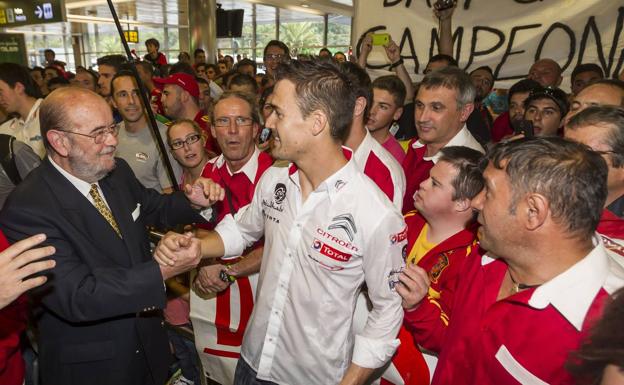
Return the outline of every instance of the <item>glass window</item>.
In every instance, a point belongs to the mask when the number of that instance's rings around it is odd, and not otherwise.
[[[331,14],[328,17],[328,26],[327,45],[331,52],[334,53],[340,51],[346,54],[350,45],[351,27],[351,18],[346,16]]]
[[[280,40],[287,44],[291,51],[291,55],[294,57],[301,54],[308,55],[316,55],[323,46],[324,26],[324,18],[319,15],[294,11],[285,9],[280,9],[280,21],[279,32]]]

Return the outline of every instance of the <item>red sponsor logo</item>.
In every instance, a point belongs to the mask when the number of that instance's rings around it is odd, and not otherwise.
[[[391,237],[391,243],[394,244],[404,241],[407,237],[407,229],[408,231],[407,225],[401,232],[394,234]]]
[[[340,251],[322,242],[315,238],[313,245],[314,249],[318,250],[322,254],[332,259],[343,262],[347,262],[351,259],[352,255]]]
[[[332,242],[336,243],[341,246],[356,252],[356,253],[359,251],[357,247],[349,242],[348,242],[336,237],[329,233],[319,228],[316,229],[318,235]]]

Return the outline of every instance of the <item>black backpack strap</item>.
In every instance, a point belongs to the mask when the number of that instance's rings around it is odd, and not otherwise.
[[[20,176],[16,165],[14,153],[13,144],[16,139],[12,135],[0,134],[0,164],[4,170],[7,175],[14,185],[18,185],[22,180]]]

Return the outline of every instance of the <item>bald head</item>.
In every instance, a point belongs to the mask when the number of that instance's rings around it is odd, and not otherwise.
[[[528,78],[536,81],[544,87],[558,87],[562,81],[562,75],[561,77],[562,70],[558,63],[551,59],[540,59],[532,65],[529,71]]]
[[[52,129],[72,130],[71,127],[88,121],[89,116],[94,109],[106,109],[112,116],[112,111],[109,105],[99,94],[87,89],[76,87],[64,87],[53,91],[42,101],[39,111],[39,116],[41,133],[45,147],[48,151],[53,150],[47,138],[48,131]]]
[[[585,109],[592,106],[615,106],[624,107],[624,83],[614,80],[601,80],[584,88],[575,96],[568,114],[566,115],[565,120],[566,124],[573,116]]]

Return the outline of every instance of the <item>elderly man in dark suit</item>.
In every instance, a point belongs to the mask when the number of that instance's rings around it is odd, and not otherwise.
[[[37,308],[38,318],[41,376],[43,385],[100,384],[130,385],[143,384],[162,385],[165,381],[170,357],[168,344],[160,312],[166,302],[164,280],[193,268],[200,259],[199,245],[190,240],[178,256],[185,262],[179,267],[160,267],[152,258],[145,228],[148,224],[165,226],[202,221],[202,217],[191,205],[205,207],[217,199],[222,199],[224,193],[209,180],[201,180],[184,194],[161,195],[142,186],[124,161],[114,157],[117,131],[110,107],[100,96],[88,90],[77,88],[65,88],[52,92],[41,105],[40,114],[41,129],[48,155],[40,167],[32,172],[12,194],[0,216],[0,225],[10,240],[15,241],[37,233],[48,234],[46,244],[54,246],[56,266],[48,277],[48,282],[35,293],[42,305]]]

